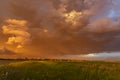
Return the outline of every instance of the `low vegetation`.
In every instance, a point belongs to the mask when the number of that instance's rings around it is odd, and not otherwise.
[[[90,61],[80,61],[82,62],[76,61],[25,61],[17,62],[16,60],[16,62],[3,65],[0,65],[0,80],[120,80],[120,63],[118,62],[110,62]]]

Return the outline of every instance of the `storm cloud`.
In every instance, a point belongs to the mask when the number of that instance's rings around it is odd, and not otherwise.
[[[71,55],[80,54],[98,53],[101,52],[113,52],[120,51],[120,42],[119,44],[120,38],[120,18],[119,14],[120,12],[118,10],[120,6],[118,5],[120,2],[117,0],[90,0],[92,1],[86,0],[5,0],[1,0],[0,3],[0,21],[1,27],[0,38],[2,38],[1,43],[0,43],[2,46],[6,46],[12,50],[14,51],[15,49],[19,51],[29,57],[52,57],[64,55],[68,55],[73,54]],[[7,24],[9,23],[5,23],[6,21],[7,20],[26,21],[27,23],[26,22],[27,30],[26,28],[21,30],[21,28],[20,27],[12,29],[12,30],[25,32],[25,34],[19,35],[15,34],[17,33],[12,34],[7,32],[7,33],[4,32],[6,27],[2,27]],[[10,41],[7,39],[13,39],[13,35],[15,39],[11,41],[16,43],[16,39],[19,37],[22,41],[17,42],[17,47],[25,46],[22,48],[24,49],[16,49],[16,44],[10,45],[5,43]],[[10,28],[11,24],[8,24],[10,26],[6,28]],[[15,25],[15,27],[17,26],[19,25]]]

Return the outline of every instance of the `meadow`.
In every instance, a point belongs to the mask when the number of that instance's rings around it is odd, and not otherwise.
[[[32,61],[0,61],[0,80],[120,80],[120,63],[118,62],[114,62],[96,61],[34,61],[30,60]]]

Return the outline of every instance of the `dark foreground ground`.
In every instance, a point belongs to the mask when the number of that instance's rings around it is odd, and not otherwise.
[[[120,63],[118,62],[109,62],[91,61],[6,61],[2,60],[1,62],[0,60],[0,80],[120,80]]]

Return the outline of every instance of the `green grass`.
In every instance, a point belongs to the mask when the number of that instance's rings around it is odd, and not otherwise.
[[[20,62],[12,63],[5,65],[1,65],[0,68],[0,80],[120,80],[120,63],[116,62],[89,62],[84,61],[78,62],[74,62],[58,61],[24,61]]]

